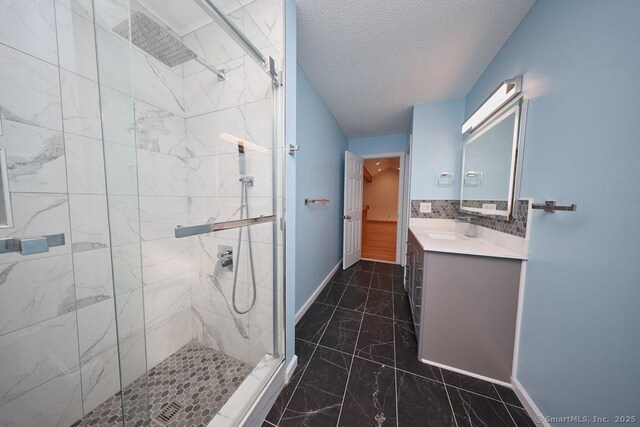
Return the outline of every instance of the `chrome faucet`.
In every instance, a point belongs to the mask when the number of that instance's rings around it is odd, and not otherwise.
[[[464,228],[464,234],[466,237],[475,238],[477,234],[477,227],[474,221],[476,217],[470,216],[461,216],[456,218],[456,222],[466,224]]]
[[[231,271],[233,267],[233,252],[230,246],[218,246],[219,253],[218,251],[218,262],[221,266],[223,268]]]

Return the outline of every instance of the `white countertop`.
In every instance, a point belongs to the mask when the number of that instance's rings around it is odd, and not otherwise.
[[[453,221],[445,220],[428,220],[416,221],[412,219],[410,223],[409,229],[416,238],[424,251],[451,253],[501,258],[520,259],[526,259],[526,255],[506,248],[479,237],[473,238],[466,237],[460,230]],[[437,236],[442,237],[454,237],[454,239],[442,238],[436,238]]]

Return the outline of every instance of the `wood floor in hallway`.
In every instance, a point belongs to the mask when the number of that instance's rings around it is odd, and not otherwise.
[[[366,225],[363,230],[362,249],[362,258],[383,261],[396,262],[396,243],[397,223],[389,221],[367,221]]]

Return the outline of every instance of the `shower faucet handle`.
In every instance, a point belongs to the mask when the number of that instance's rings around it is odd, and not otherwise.
[[[233,252],[229,249],[218,253],[218,258],[221,259],[225,258],[226,257],[231,257]]]
[[[233,251],[231,247],[227,246],[222,246],[218,246],[218,253],[217,255],[219,260],[219,264],[225,269],[230,270],[233,268]]]

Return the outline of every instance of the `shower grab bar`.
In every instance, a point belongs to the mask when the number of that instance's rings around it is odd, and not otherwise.
[[[227,16],[210,0],[197,0],[197,2],[201,7],[211,18],[216,19],[224,24],[225,29],[234,36],[238,38],[242,44],[246,46],[249,52],[263,67],[269,74],[275,85],[279,85],[279,77],[278,73],[275,69],[275,61],[270,57],[265,57],[261,52]]]
[[[217,231],[232,229],[264,223],[276,221],[276,215],[270,215],[268,216],[263,216],[245,219],[228,221],[224,222],[203,224],[192,226],[177,226],[175,229],[175,237],[180,238],[209,233]]]
[[[0,239],[0,253],[20,252],[23,255],[29,255],[48,252],[50,247],[61,246],[65,245],[65,235],[62,233],[58,234],[48,235],[34,238],[10,238]]]

